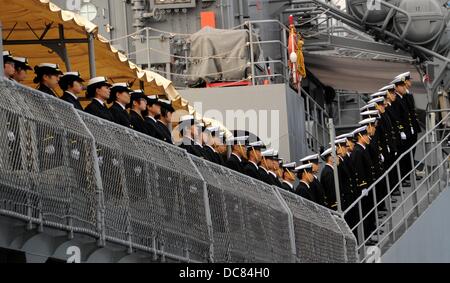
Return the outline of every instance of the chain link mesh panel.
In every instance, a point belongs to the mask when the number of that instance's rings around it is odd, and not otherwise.
[[[131,246],[140,248],[149,247],[163,252],[197,261],[204,261],[209,254],[210,242],[206,222],[203,194],[203,182],[200,176],[196,175],[185,152],[180,149],[168,146],[147,136],[143,136],[131,130],[101,120],[87,114],[83,114],[82,118],[96,138],[100,168],[103,182],[105,202],[105,220],[106,236],[110,239],[116,239],[129,242]]]
[[[214,258],[216,262],[287,262],[291,260],[289,236],[288,217],[287,213],[282,207],[274,192],[272,187],[243,175],[234,172],[228,169],[198,158],[193,158],[194,162],[207,182],[213,228],[214,248]]]
[[[294,225],[297,253],[298,260],[303,263],[310,262],[345,262],[345,254],[344,237],[337,224],[333,221],[333,217],[327,209],[315,204],[296,195],[280,189],[281,196],[282,195],[292,212],[294,217]]]
[[[20,190],[26,190],[25,194],[15,200],[17,205],[27,206],[27,215],[38,219],[40,223],[95,235],[99,235],[99,225],[97,216],[98,200],[96,196],[98,189],[94,172],[85,172],[92,167],[93,162],[94,142],[71,106],[61,101],[48,97],[34,90],[6,81],[1,81],[2,87],[2,100],[8,104],[1,103],[5,108],[2,114],[10,122],[6,124],[7,135],[14,146],[10,148],[10,154],[17,155],[13,162],[8,161],[9,165],[3,168],[8,171],[6,175],[15,176],[26,183]]]
[[[345,240],[346,254],[346,258],[348,263],[354,263],[358,262],[357,247],[357,243],[356,239],[354,235],[351,231],[347,224],[342,218],[338,217],[334,217],[334,218],[340,229],[341,233],[343,233]]]
[[[69,104],[31,89],[0,79],[0,144],[0,213],[20,218],[27,221],[59,228],[65,230],[82,232],[98,237],[105,234],[106,239],[126,246],[156,253],[184,261],[207,261],[213,244],[215,262],[290,262],[292,257],[290,243],[289,214],[272,187],[226,168],[189,155],[183,150],[76,110]],[[283,190],[282,194],[293,214],[298,259],[302,262],[342,262],[347,249],[347,260],[354,263],[356,240],[341,219],[334,220],[330,212]],[[207,212],[208,206],[212,222],[212,235],[209,234]]]

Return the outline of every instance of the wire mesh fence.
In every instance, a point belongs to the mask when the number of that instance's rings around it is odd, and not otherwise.
[[[326,210],[317,207],[292,194],[283,192],[281,198],[276,188],[212,163],[189,155],[183,150],[74,109],[70,104],[6,80],[0,80],[0,191],[0,214],[25,220],[31,229],[37,226],[42,229],[49,227],[60,229],[72,235],[79,232],[98,239],[99,245],[118,244],[129,252],[142,251],[152,254],[155,261],[209,262],[342,262],[356,261],[356,241],[346,224]]]

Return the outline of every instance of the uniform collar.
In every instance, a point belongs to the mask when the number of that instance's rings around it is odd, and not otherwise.
[[[76,95],[69,91],[64,91],[73,97],[74,99],[78,100],[78,97]]]
[[[157,122],[155,118],[153,116],[149,115],[147,117],[152,119],[155,123]]]
[[[356,144],[360,145],[365,151],[366,147],[365,146],[359,143]]]
[[[238,157],[239,162],[242,162],[242,159],[238,156],[236,154],[232,153],[232,155],[234,155],[237,159]]]
[[[330,166],[329,167],[334,170],[334,167],[331,165],[327,163],[326,166]]]
[[[299,181],[304,184],[308,187],[308,190],[310,188],[309,184],[308,184],[302,180]]]
[[[277,176],[273,171],[269,171],[267,172],[273,176],[273,177],[277,177]]]
[[[352,153],[348,152],[346,153],[349,158],[351,155],[351,154]]]
[[[287,184],[292,190],[293,188],[293,184],[285,180],[283,180],[283,183]]]
[[[258,165],[252,161],[250,160],[249,159],[249,163],[253,164],[256,168],[257,169],[258,169]]]
[[[126,110],[126,107],[120,103],[118,102],[115,103],[117,104],[124,110]]]
[[[93,99],[97,101],[103,106],[105,106],[105,103],[99,99],[95,98]]]
[[[402,100],[403,98],[403,97],[400,93],[396,92],[396,95],[400,97]]]
[[[267,171],[264,167],[260,166],[258,167],[262,169],[268,174],[269,173],[268,170]]]
[[[209,147],[213,152],[217,153],[217,152],[212,146],[208,145],[205,146]]]

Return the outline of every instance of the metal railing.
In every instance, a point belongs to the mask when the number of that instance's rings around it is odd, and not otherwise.
[[[367,251],[368,246],[376,245],[383,254],[394,242],[398,240],[431,203],[448,185],[450,154],[442,149],[449,144],[450,132],[446,125],[450,117],[449,113],[430,130],[421,137],[418,141],[402,154],[398,158],[385,172],[378,180],[362,191],[361,195],[344,212],[345,218],[356,214],[357,222],[349,226],[358,239],[358,250],[362,263],[371,256]],[[415,163],[415,153],[424,155]],[[384,204],[386,208],[386,213],[380,213]],[[385,187],[386,193],[379,193]],[[411,184],[405,184],[410,178]],[[422,174],[418,175],[422,169]]]
[[[0,196],[0,214],[26,222],[29,230],[45,231],[48,227],[67,232],[71,240],[80,233],[96,239],[99,248],[115,243],[131,253],[137,251],[146,252],[153,261],[216,262],[356,262],[356,240],[342,218],[334,212],[294,195],[223,167],[189,155],[184,150],[77,110],[61,100],[6,80],[0,79]]]
[[[330,135],[329,130],[327,124],[327,120],[329,116],[326,110],[321,106],[302,88],[301,88],[300,92],[304,99],[305,105],[305,124],[306,122],[305,132],[308,146],[311,151],[318,153],[321,147],[327,148],[330,140]]]
[[[336,93],[337,105],[336,103],[337,109],[336,108],[337,115],[337,119],[336,126],[345,127],[353,127],[357,126],[360,119],[360,108],[367,104],[365,99],[367,94],[366,93],[362,93],[351,91],[341,90],[337,90]],[[344,114],[347,117],[355,117],[354,123],[350,122],[344,123],[343,118]],[[353,102],[349,103],[350,100],[353,100]]]

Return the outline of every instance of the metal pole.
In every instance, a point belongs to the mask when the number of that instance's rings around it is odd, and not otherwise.
[[[146,27],[146,37],[147,53],[147,69],[150,70],[151,68],[151,63],[150,52],[149,35],[149,29],[150,28]]]
[[[89,61],[90,77],[92,78],[96,77],[96,65],[95,54],[94,35],[91,33],[89,33],[88,36],[88,43],[89,57]]]
[[[252,85],[255,85],[255,74],[254,57],[253,39],[252,35],[253,35],[252,23],[251,22],[247,22],[247,23],[249,26],[249,37],[250,49],[250,53],[251,59],[250,57],[251,65]]]
[[[69,55],[68,57],[67,47],[65,43],[60,43],[62,44],[63,52],[63,59],[65,63],[66,69],[69,73],[70,72],[72,71]],[[61,40],[64,40],[65,38],[64,31],[64,27],[61,23],[58,27],[59,29],[59,35]]]
[[[0,77],[4,77],[4,67],[3,56],[1,56],[0,61]],[[0,37],[0,52],[1,50],[3,54],[3,41],[2,36],[1,36]],[[2,35],[3,29],[2,23],[0,20],[0,35],[1,35]]]
[[[333,167],[334,178],[336,195],[337,206],[337,210],[342,216],[342,208],[340,196],[340,190],[338,174],[337,167],[337,159],[335,142],[335,130],[333,120],[332,118],[329,118],[328,123],[330,134],[331,141],[330,139],[330,141],[332,149]]]

